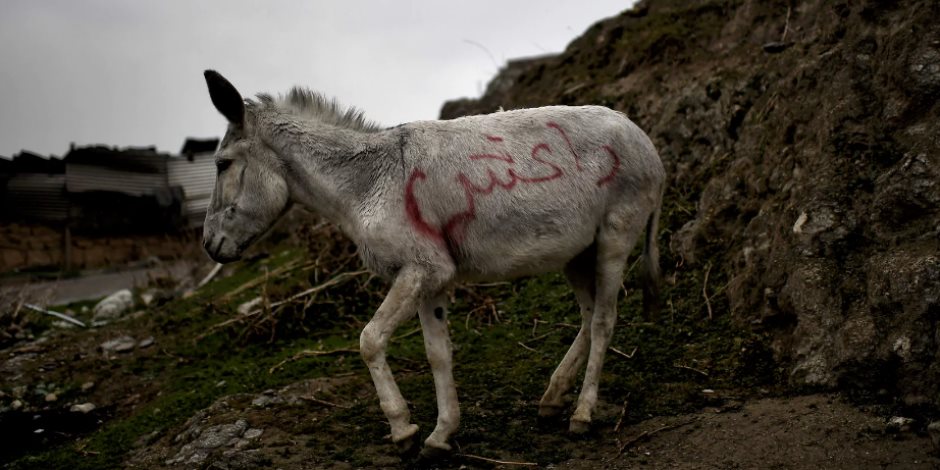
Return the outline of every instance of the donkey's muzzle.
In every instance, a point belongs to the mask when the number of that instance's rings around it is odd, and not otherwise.
[[[223,235],[204,236],[203,247],[210,258],[219,263],[229,263],[240,259],[240,253],[236,244]]]

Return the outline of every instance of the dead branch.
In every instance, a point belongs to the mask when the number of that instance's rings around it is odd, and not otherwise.
[[[316,357],[337,354],[358,354],[360,349],[348,348],[339,348],[326,351],[304,350],[294,354],[293,356],[280,362],[269,369],[269,374],[272,374],[288,363],[307,357]]]
[[[294,295],[286,299],[272,303],[270,307],[276,307],[296,300],[321,291],[325,289],[345,282],[357,276],[370,273],[368,270],[360,270],[358,271],[342,273],[321,284]]]
[[[229,319],[214,325],[205,332],[201,334],[194,338],[193,342],[197,343],[203,339],[225,328],[230,325],[240,323],[246,320],[247,317],[256,315],[259,311],[255,311],[244,315]]]
[[[626,398],[624,401],[620,415],[616,424],[613,430],[615,433],[619,431],[626,414],[627,409],[628,401],[630,394],[628,393]]]
[[[504,285],[509,285],[512,283],[505,281],[498,281],[500,282],[481,283],[469,284],[466,286],[471,287],[492,287]]]
[[[457,456],[465,458],[473,459],[490,463],[498,465],[521,466],[537,467],[539,464],[531,462],[507,461],[499,460],[470,454],[458,453]]]
[[[209,283],[221,270],[224,264],[220,263],[216,263],[216,266],[197,284],[196,289],[198,289]]]
[[[482,304],[468,312],[465,322],[465,327],[469,329],[469,318],[479,312],[489,310],[489,315],[486,316],[486,320],[488,320],[490,325],[497,323],[501,323],[496,304],[490,296],[483,297],[478,295],[477,298],[481,298]],[[473,291],[467,290],[468,293]]]
[[[674,429],[688,425],[696,421],[695,418],[681,423],[663,426],[651,431],[645,431],[637,436],[623,443],[620,447],[618,453],[618,457],[630,446],[639,442],[645,440],[658,433],[665,431]]]
[[[706,372],[689,366],[687,366],[680,364],[674,364],[674,367],[678,368],[692,371],[700,374],[706,377],[710,375]]]
[[[708,264],[705,271],[702,290],[702,294],[705,300],[706,305],[708,313],[708,318],[710,321],[713,317],[713,313],[708,294],[707,289],[708,279],[711,267],[711,264]]]
[[[338,404],[317,398],[313,396],[299,396],[301,399],[315,403],[327,406],[346,409],[350,408],[349,406],[343,405]]]
[[[537,353],[539,352],[535,349],[528,346],[520,341],[517,341],[517,344],[525,349],[530,351],[533,352]]]
[[[194,341],[197,342],[214,333],[230,325],[245,322],[265,312],[272,312],[276,313],[280,311],[280,307],[304,297],[310,296],[330,287],[343,283],[357,276],[369,273],[365,270],[342,273],[323,283],[282,300],[271,303],[266,294],[266,285],[263,285],[263,291],[264,305],[260,308],[227,320],[212,326],[208,331],[196,337]],[[280,268],[250,281],[224,296],[224,298],[233,296],[237,291],[241,291],[264,283],[270,276],[289,271]],[[263,319],[250,325],[251,329],[256,327],[265,320]],[[269,318],[276,323],[276,319],[271,315],[266,315],[265,319]],[[306,307],[310,302],[305,302]]]
[[[545,338],[549,336],[556,331],[557,331],[557,329],[553,329],[541,335],[537,336],[536,336],[525,342],[529,343],[538,341]]]
[[[223,301],[229,300],[245,290],[255,287],[265,282],[268,276],[279,276],[300,267],[300,261],[292,261],[272,271],[266,273],[253,279],[226,293],[219,298]]]
[[[637,351],[638,347],[634,347],[632,351],[628,354],[623,352],[612,346],[608,348],[613,352],[619,355],[628,359],[632,359],[633,358],[636,351]]]
[[[26,303],[22,303],[23,306],[29,309],[46,315],[50,315],[81,327],[87,326],[82,322],[70,316],[61,313],[48,310],[44,309],[32,304]]]

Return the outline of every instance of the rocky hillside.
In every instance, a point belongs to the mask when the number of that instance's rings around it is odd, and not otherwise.
[[[940,111],[940,3],[933,1],[661,1],[643,1],[634,9],[595,25],[558,56],[511,62],[491,84],[482,99],[449,101],[442,109],[442,118],[551,104],[602,104],[626,113],[652,136],[670,176],[662,238],[665,274],[673,280],[691,268],[706,272],[702,290],[727,299],[727,311],[715,311],[768,336],[775,359],[786,368],[790,384],[843,389],[878,400],[898,400],[905,405],[936,407],[940,393]]]

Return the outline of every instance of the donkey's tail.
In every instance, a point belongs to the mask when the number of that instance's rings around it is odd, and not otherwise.
[[[658,206],[650,215],[647,222],[643,255],[643,268],[641,273],[643,290],[643,314],[647,321],[658,319],[660,308],[659,292],[660,288],[660,278],[659,251],[657,241],[658,224],[661,210]]]

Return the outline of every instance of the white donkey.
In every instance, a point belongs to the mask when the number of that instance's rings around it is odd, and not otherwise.
[[[538,407],[540,416],[556,416],[563,407],[563,395],[572,388],[579,370],[587,363],[582,389],[570,422],[571,432],[587,431],[597,398],[599,376],[617,316],[616,303],[629,253],[646,229],[644,305],[655,296],[658,269],[656,233],[665,176],[662,163],[648,136],[621,113],[595,106],[524,109],[443,121],[423,121],[382,129],[364,120],[359,110],[342,108],[307,89],[294,88],[279,98],[260,93],[255,100],[245,100],[225,78],[213,71],[204,72],[213,104],[230,122],[217,154],[218,174],[204,228],[204,249],[218,262],[234,261],[295,202],[337,224],[358,246],[361,259],[370,270],[391,280],[390,292],[360,335],[360,350],[372,376],[381,407],[390,424],[392,440],[407,450],[413,443],[418,431],[385,357],[390,337],[400,324],[418,313],[435,385],[438,410],[437,425],[425,442],[424,455],[450,451],[449,439],[459,425],[459,410],[452,370],[452,348],[445,316],[446,292],[457,281],[503,279],[563,269],[579,303],[582,317],[581,330],[552,376]]]

